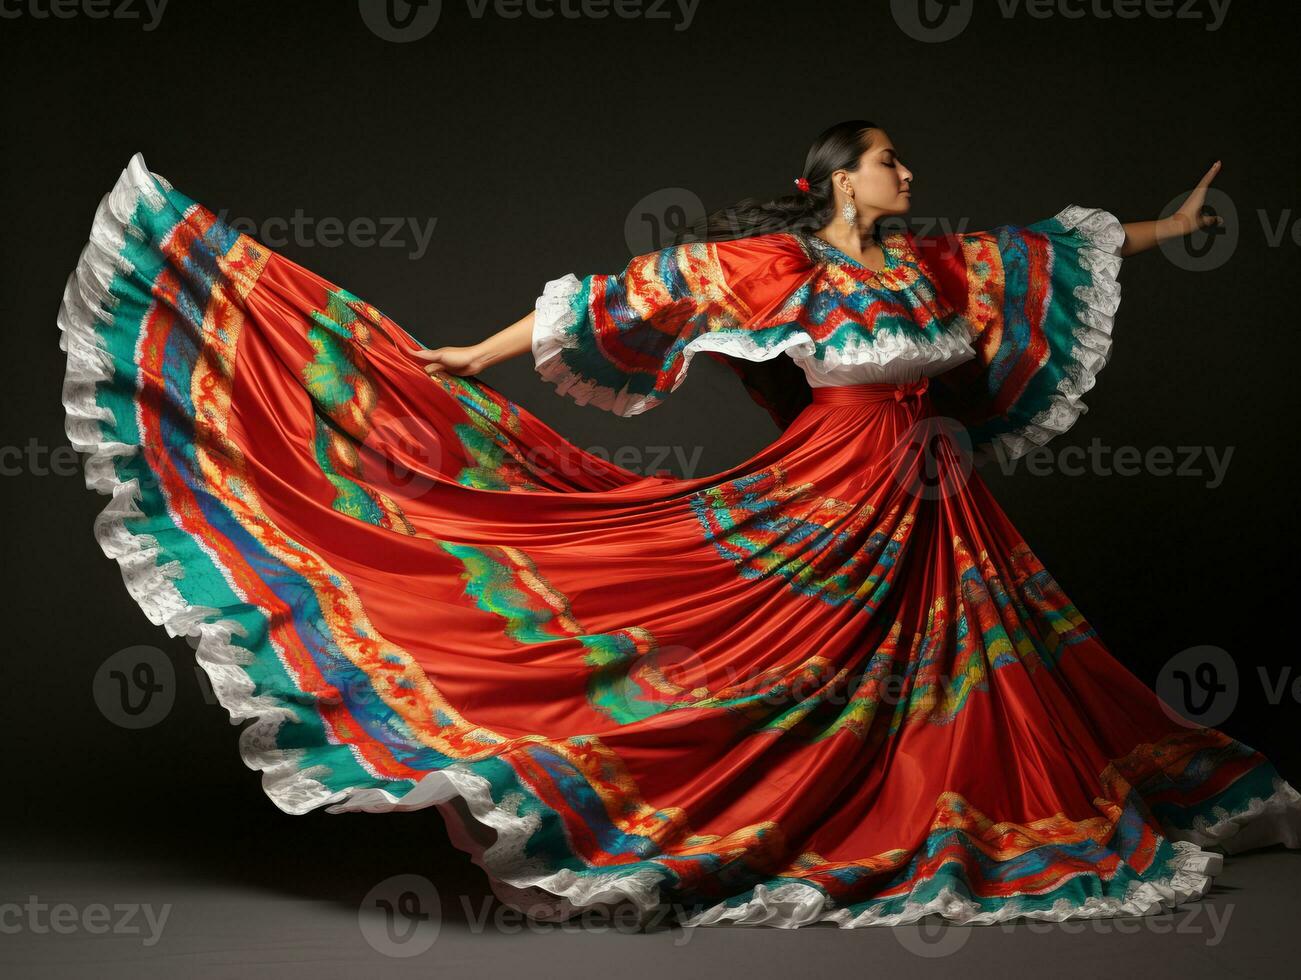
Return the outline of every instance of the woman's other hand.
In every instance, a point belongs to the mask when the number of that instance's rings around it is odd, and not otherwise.
[[[478,373],[485,367],[483,353],[479,345],[465,347],[447,346],[436,348],[424,349],[413,352],[414,356],[426,362],[423,367],[426,373],[432,375],[437,372],[461,376],[470,376]]]

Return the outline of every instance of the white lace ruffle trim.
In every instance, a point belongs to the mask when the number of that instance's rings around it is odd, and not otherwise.
[[[994,924],[1021,917],[1048,921],[1154,915],[1204,895],[1223,868],[1223,856],[1201,846],[1216,846],[1230,854],[1279,843],[1291,848],[1301,847],[1301,794],[1283,779],[1275,779],[1271,797],[1253,800],[1241,814],[1225,814],[1213,825],[1200,820],[1198,829],[1166,831],[1177,855],[1167,864],[1168,876],[1147,882],[1133,881],[1122,898],[1091,896],[1078,905],[1062,898],[1050,909],[1027,909],[1014,899],[994,910],[981,911],[976,903],[948,887],[927,901],[907,902],[902,910],[891,915],[866,911],[854,917],[848,910],[833,908],[824,894],[813,886],[793,881],[771,888],[756,886],[752,899],[729,909],[724,903],[703,911],[684,924],[705,925],[724,923],[791,928],[828,920],[844,927],[908,925],[932,913],[961,926]]]
[[[1105,366],[1110,355],[1114,317],[1121,298],[1121,287],[1117,278],[1123,260],[1119,253],[1126,237],[1123,224],[1106,210],[1070,205],[1054,217],[1068,230],[1073,230],[1087,242],[1078,252],[1080,262],[1092,277],[1091,285],[1077,287],[1075,294],[1082,302],[1069,366],[1048,406],[1025,425],[1009,433],[1001,433],[977,453],[977,460],[987,459],[998,453],[1014,460],[1068,430],[1088,408],[1080,398],[1094,386],[1098,374]]]
[[[62,393],[67,438],[85,457],[86,486],[111,497],[94,522],[94,535],[106,555],[117,561],[127,589],[150,621],[174,637],[197,636],[196,656],[232,723],[253,720],[240,734],[239,752],[247,767],[261,772],[264,792],[283,811],[297,815],[325,805],[327,812],[413,810],[438,804],[454,844],[484,868],[499,899],[542,920],[560,920],[584,909],[631,903],[645,919],[659,912],[663,874],[653,871],[586,876],[539,867],[525,852],[539,818],[523,812],[520,800],[493,801],[488,781],[458,765],[430,774],[400,796],[372,786],[329,790],[317,777],[326,773],[304,765],[302,751],[278,747],[276,734],[291,713],[273,699],[258,695],[245,669],[252,654],[230,640],[245,629],[233,619],[207,620],[221,610],[189,604],[173,582],[184,573],[178,561],[156,564],[162,550],[153,536],[129,530],[126,519],[140,517],[138,480],[119,481],[114,461],[135,455],[141,447],[111,440],[101,425],[114,423],[112,413],[96,404],[96,387],[113,379],[111,358],[98,342],[98,332],[113,325],[112,277],[132,270],[120,255],[126,235],[141,236],[130,220],[141,201],[156,210],[166,204],[159,189],[170,185],[149,172],[138,153],[97,209],[89,241],[69,279],[58,315],[61,348],[68,355]],[[1154,913],[1204,892],[1223,859],[1191,842],[1175,841],[1179,853],[1167,878],[1134,887],[1123,901],[1092,899],[1080,906],[1021,914],[1009,905],[983,919],[971,914],[965,899],[949,892],[893,916],[849,918],[845,910],[827,909],[823,894],[801,882],[754,890],[754,898],[735,908],[708,908],[685,924],[737,923],[790,928],[818,921],[835,921],[844,927],[903,924],[935,911],[957,922],[995,921],[1020,915],[1058,919]],[[1243,814],[1229,815],[1189,832],[1201,841],[1223,844],[1230,852],[1284,840],[1295,847],[1301,822],[1301,799],[1293,788],[1281,782],[1272,798],[1254,801]]]
[[[704,333],[690,340],[682,349],[682,365],[669,393],[685,382],[693,356],[700,351],[714,351],[751,361],[764,361],[785,353],[803,368],[812,385],[909,380],[921,374],[935,375],[975,356],[965,323],[956,321],[933,339],[906,331],[887,331],[842,348],[826,347],[818,357],[814,340],[805,330],[790,329],[775,344],[765,345],[739,329]],[[664,398],[612,389],[574,374],[562,360],[562,351],[576,344],[571,332],[579,319],[570,301],[581,289],[582,281],[571,273],[546,283],[536,302],[531,352],[538,375],[556,386],[556,393],[573,398],[579,405],[591,405],[623,417],[640,414],[660,403]],[[836,371],[858,367],[854,381],[830,381]]]
[[[1119,251],[1125,239],[1124,227],[1114,215],[1101,209],[1068,205],[1054,219],[1087,242],[1078,252],[1080,264],[1090,273],[1092,284],[1075,289],[1081,304],[1069,366],[1048,406],[1025,425],[1011,432],[999,434],[977,453],[982,461],[1000,452],[1012,460],[1066,432],[1087,409],[1081,398],[1090,389],[1109,358],[1115,314],[1122,294],[1117,279],[1122,260]],[[793,328],[768,347],[739,330],[700,334],[682,348],[682,365],[669,393],[685,382],[694,353],[709,350],[757,362],[785,353],[800,365],[812,386],[912,380],[921,375],[936,376],[976,356],[970,342],[970,331],[962,317],[954,317],[951,326],[933,339],[907,331],[886,331],[840,348],[824,346],[820,356],[810,334]],[[563,361],[562,350],[577,344],[571,333],[579,318],[571,303],[583,282],[572,273],[546,283],[536,303],[531,347],[536,371],[543,379],[555,385],[557,393],[625,417],[641,413],[657,405],[663,398],[607,387],[574,374]]]
[[[1281,844],[1289,848],[1301,848],[1301,793],[1284,780],[1275,780],[1271,797],[1252,799],[1244,811],[1234,814],[1219,808],[1214,823],[1204,818],[1198,819],[1192,828],[1170,829],[1167,835],[1172,839],[1185,840],[1198,846],[1219,848],[1227,854],[1234,854],[1260,847]]]
[[[222,613],[218,608],[189,604],[173,581],[184,575],[179,560],[158,564],[162,551],[155,536],[130,530],[126,520],[141,517],[139,480],[119,480],[115,462],[138,454],[141,446],[112,440],[104,427],[116,425],[111,411],[96,404],[97,387],[114,379],[112,359],[99,342],[99,331],[112,330],[115,299],[110,289],[116,274],[130,275],[133,267],[120,256],[127,236],[144,238],[131,219],[142,202],[156,212],[167,204],[160,189],[171,185],[149,171],[138,153],[97,208],[89,239],[67,283],[58,316],[59,345],[67,357],[62,394],[66,433],[73,447],[83,454],[86,487],[112,497],[94,521],[94,536],[105,554],[118,562],[127,590],[153,624],[163,626],[171,637],[197,636],[196,658],[211,681],[216,698],[234,723],[253,720],[240,734],[239,752],[248,768],[261,772],[264,792],[283,811],[297,815],[324,806],[327,812],[409,810],[456,800],[477,824],[496,833],[496,841],[484,851],[451,807],[439,807],[449,821],[449,832],[479,859],[503,902],[539,889],[549,908],[572,910],[631,900],[640,908],[656,907],[660,874],[610,875],[593,878],[538,867],[525,856],[525,846],[535,833],[537,817],[519,814],[517,801],[493,802],[487,779],[455,766],[428,775],[399,797],[375,787],[350,787],[332,792],[319,778],[327,774],[304,764],[304,752],[276,745],[280,725],[294,720],[291,711],[271,698],[255,695],[255,685],[244,669],[251,659],[250,651],[231,642],[232,635],[247,635],[236,619],[207,620]]]

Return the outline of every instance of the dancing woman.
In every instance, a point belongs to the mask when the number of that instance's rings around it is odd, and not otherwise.
[[[1109,354],[1121,259],[1209,224],[1200,209],[1217,163],[1172,217],[1123,225],[1107,211],[1073,205],[1037,224],[934,236],[880,232],[881,219],[908,212],[913,176],[880,126],[860,119],[832,126],[812,144],[796,194],[713,213],[693,239],[633,258],[622,273],[549,281],[530,315],[474,346],[425,348],[375,307],[230,228],[134,159],[101,206],[60,310],[68,438],[85,454],[87,485],[111,496],[95,532],[150,621],[198,640],[196,654],[233,719],[250,719],[239,746],[274,803],[288,812],[440,808],[453,841],[485,869],[499,898],[543,920],[622,902],[687,923],[898,925],[934,912],[959,923],[1155,914],[1205,892],[1226,853],[1278,842],[1301,847],[1301,797],[1258,750],[1183,720],[1113,656],[1014,528],[971,466],[972,456],[1019,455],[1069,429]],[[530,349],[539,374],[573,399],[626,416],[650,410],[677,388],[698,351],[729,365],[781,432],[745,462],[704,477],[642,476],[580,449],[475,375]]]

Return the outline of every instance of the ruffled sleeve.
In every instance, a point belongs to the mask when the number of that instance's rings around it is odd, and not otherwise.
[[[1026,226],[998,226],[989,231],[913,239],[913,247],[968,332],[977,357],[934,378],[937,407],[965,425],[978,459],[997,453],[1014,459],[1068,430],[1087,409],[1080,397],[1092,388],[1111,351],[1113,319],[1120,301],[1119,272],[1125,233],[1120,220],[1105,210],[1071,205],[1052,218]]]
[[[642,413],[659,404],[684,381],[693,354],[706,350],[721,360],[734,356],[750,362],[766,361],[806,338],[794,335],[787,324],[772,324],[771,312],[811,274],[812,263],[785,235],[767,235],[731,242],[690,242],[634,257],[622,272],[578,277],[571,273],[547,283],[536,302],[531,350],[540,377],[556,386],[556,392],[624,417]]]

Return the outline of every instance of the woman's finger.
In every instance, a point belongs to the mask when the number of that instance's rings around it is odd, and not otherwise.
[[[1221,161],[1216,161],[1205,174],[1197,186],[1203,188],[1209,185],[1221,167]]]

